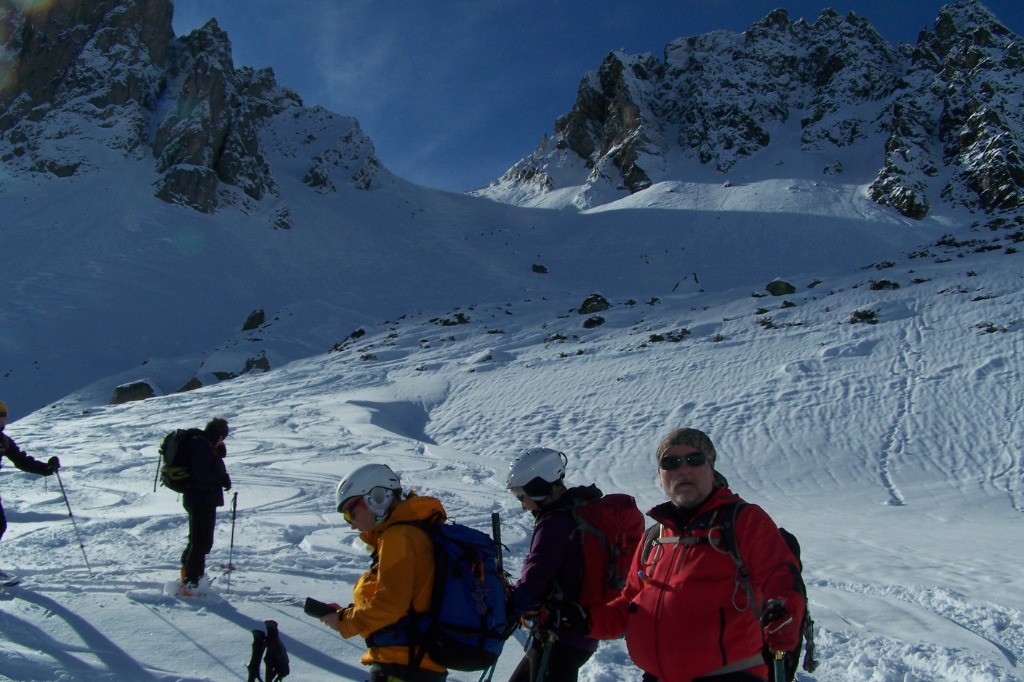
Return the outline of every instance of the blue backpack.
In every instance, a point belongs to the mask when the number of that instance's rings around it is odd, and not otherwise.
[[[514,623],[510,623],[508,603],[510,588],[507,577],[500,565],[499,543],[484,533],[463,524],[426,522],[403,522],[421,528],[433,541],[435,564],[434,582],[430,610],[423,613],[411,613],[394,624],[372,633],[367,640],[367,646],[410,645],[410,664],[417,668],[425,653],[448,669],[463,671],[487,670],[496,664],[506,640],[515,628]]]

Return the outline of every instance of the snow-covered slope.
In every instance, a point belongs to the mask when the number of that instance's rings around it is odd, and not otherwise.
[[[516,575],[529,541],[529,519],[501,488],[508,459],[517,448],[548,444],[570,453],[570,481],[634,494],[645,508],[660,501],[652,455],[659,436],[683,423],[705,429],[717,441],[722,469],[738,492],[762,505],[802,540],[822,666],[805,680],[1024,680],[1024,610],[1020,534],[1024,504],[1024,467],[1020,451],[1021,258],[1005,232],[985,233],[972,244],[951,240],[814,280],[791,277],[798,291],[779,297],[750,286],[703,292],[691,280],[657,297],[610,295],[610,309],[581,316],[578,297],[568,294],[512,297],[446,311],[423,311],[368,325],[333,352],[182,394],[105,408],[86,390],[13,422],[7,431],[35,456],[58,455],[76,525],[72,525],[58,485],[5,468],[1,478],[10,527],[0,547],[0,562],[26,575],[23,586],[0,592],[0,679],[243,680],[252,630],[268,618],[278,621],[291,657],[292,680],[362,679],[359,642],[342,640],[300,611],[304,596],[344,602],[369,558],[332,508],[332,489],[339,477],[367,460],[388,462],[422,493],[437,495],[456,520],[487,530],[491,511],[501,512],[510,570]],[[232,422],[228,463],[239,499],[233,549],[227,512],[222,513],[211,565],[233,561],[239,571],[214,583],[215,595],[186,603],[164,595],[164,584],[176,576],[185,520],[175,494],[154,487],[157,442],[164,432],[217,414]],[[589,682],[638,679],[620,641],[604,643],[581,677]],[[509,674],[521,651],[513,639],[506,647],[496,680]],[[741,256],[728,253],[703,263],[702,273],[730,269]],[[454,673],[452,681],[476,680],[476,674]]]
[[[570,453],[570,481],[631,493],[646,507],[660,502],[652,459],[656,442],[680,424],[704,429],[719,446],[721,468],[739,494],[762,505],[802,540],[822,668],[801,680],[1024,680],[1024,549],[1018,540],[1024,511],[1024,463],[1021,455],[1022,217],[1011,211],[990,215],[939,202],[919,221],[870,200],[871,160],[845,149],[838,177],[814,171],[826,157],[766,146],[726,182],[689,158],[691,172],[581,212],[524,208],[413,186],[377,167],[353,120],[282,98],[280,111],[260,111],[259,149],[274,186],[257,200],[238,185],[218,186],[230,200],[210,212],[153,198],[167,176],[158,163],[82,136],[42,136],[87,155],[91,167],[62,178],[11,165],[0,186],[4,305],[0,309],[0,395],[13,413],[6,432],[35,457],[59,456],[71,517],[59,484],[3,467],[0,484],[10,526],[0,545],[0,567],[24,574],[24,585],[0,592],[0,680],[244,680],[252,629],[277,619],[292,657],[292,680],[363,679],[360,642],[342,640],[300,611],[305,595],[345,603],[368,557],[331,507],[333,485],[359,463],[386,460],[419,492],[439,496],[455,519],[486,530],[491,512],[501,511],[511,573],[516,576],[528,544],[530,523],[501,485],[515,449],[544,444]],[[228,463],[239,499],[234,544],[223,512],[210,566],[233,560],[239,571],[218,578],[208,599],[186,603],[164,595],[185,540],[184,515],[174,494],[154,487],[157,442],[172,427],[201,424],[216,414],[232,422]],[[587,682],[637,679],[620,641],[606,643],[583,671]],[[110,406],[115,386],[145,380],[157,390],[151,399]],[[499,665],[498,680],[512,671],[520,652],[511,641]],[[775,139],[800,136],[791,121],[773,124]],[[579,312],[593,293],[605,297],[608,309]],[[265,321],[240,330],[257,308]],[[220,37],[211,25],[191,42]],[[193,376],[203,387],[175,394]]]

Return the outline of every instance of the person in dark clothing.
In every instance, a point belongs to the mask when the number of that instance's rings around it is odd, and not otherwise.
[[[2,467],[4,457],[8,458],[18,469],[30,473],[45,476],[53,475],[60,467],[59,459],[55,456],[50,457],[46,462],[39,461],[23,452],[11,438],[4,432],[8,418],[8,409],[6,403],[0,402],[0,467]],[[8,527],[2,504],[2,499],[0,499],[0,540]],[[10,576],[0,570],[0,579],[5,579]]]
[[[558,632],[558,619],[548,615],[553,602],[575,602],[579,600],[583,573],[582,538],[571,510],[581,501],[601,498],[602,494],[595,485],[567,488],[564,481],[567,456],[551,448],[534,448],[520,453],[511,464],[506,486],[536,519],[530,547],[519,579],[512,588],[513,615],[532,618],[531,634],[526,653],[510,678],[510,682],[573,682],[578,679],[579,670],[597,650],[598,640],[570,632]]]
[[[183,495],[183,505],[189,519],[188,542],[181,556],[181,594],[186,597],[194,594],[201,578],[205,575],[206,557],[213,547],[217,508],[225,505],[223,492],[231,489],[231,481],[224,462],[227,452],[224,442],[229,432],[227,420],[214,417],[201,432],[197,431],[187,438],[182,444],[187,450],[191,483]]]

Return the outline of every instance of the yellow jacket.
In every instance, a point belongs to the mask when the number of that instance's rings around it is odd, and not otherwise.
[[[365,639],[378,630],[396,622],[411,611],[422,612],[429,610],[434,577],[434,558],[432,541],[423,530],[403,522],[428,520],[436,517],[439,523],[445,521],[446,513],[440,501],[430,497],[411,496],[396,505],[390,514],[372,530],[359,535],[374,552],[374,560],[369,570],[358,579],[353,590],[353,605],[345,609],[339,617],[339,630],[342,637],[347,638],[359,635]],[[370,647],[360,661],[365,665],[376,663],[409,664],[409,648],[406,644],[390,646]],[[447,670],[425,655],[420,665],[421,669],[441,672]]]

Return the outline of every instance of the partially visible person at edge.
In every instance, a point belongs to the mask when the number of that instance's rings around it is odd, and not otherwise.
[[[568,632],[558,632],[559,622],[548,622],[549,614],[557,612],[552,602],[577,602],[580,597],[583,575],[583,553],[582,540],[572,510],[577,504],[602,497],[602,493],[595,485],[567,488],[564,481],[567,456],[551,448],[537,448],[523,451],[511,463],[506,486],[535,519],[531,544],[518,581],[513,585],[512,598],[513,616],[534,615],[526,653],[508,682],[573,682],[578,679],[579,670],[591,657],[598,647],[598,639]]]
[[[410,641],[410,615],[428,611],[431,602],[435,571],[433,541],[423,529],[407,522],[444,522],[447,517],[441,502],[435,498],[416,495],[413,491],[403,494],[399,477],[385,464],[368,464],[358,468],[340,481],[335,494],[335,506],[353,530],[357,530],[371,552],[370,568],[357,581],[353,589],[353,603],[320,619],[346,639],[357,635],[365,639],[368,649],[360,661],[370,669],[370,682],[442,682],[447,679],[447,669],[432,660],[418,642]]]
[[[207,556],[213,547],[217,508],[224,505],[224,491],[230,490],[232,486],[224,460],[227,454],[225,440],[229,433],[228,422],[221,418],[212,418],[201,432],[197,430],[178,447],[186,447],[187,451],[191,481],[183,496],[183,506],[188,515],[188,542],[181,556],[181,594],[186,597],[194,594],[205,574]]]
[[[39,461],[22,451],[12,439],[4,432],[8,418],[8,408],[4,402],[0,402],[0,468],[2,468],[3,460],[5,456],[19,469],[26,472],[44,476],[53,475],[60,467],[59,459],[55,456],[50,457],[46,462]],[[0,499],[0,540],[8,527],[2,504]],[[8,575],[0,569],[0,579],[6,579]]]
[[[797,586],[799,565],[769,515],[752,503],[741,507],[735,522],[735,539],[747,566],[758,608],[752,608],[743,586],[737,583],[737,567],[725,549],[715,547],[715,512],[723,506],[742,502],[715,468],[718,453],[709,437],[697,429],[683,428],[672,431],[660,443],[656,452],[661,487],[669,500],[647,512],[662,527],[661,536],[644,560],[644,542],[636,551],[627,584],[620,596],[605,606],[571,611],[563,626],[603,639],[625,635],[629,656],[643,672],[643,682],[765,682],[769,671],[761,653],[763,644],[774,650],[791,650],[797,645],[805,604]],[[758,621],[757,612],[763,613],[764,624]],[[781,602],[770,609],[769,601]]]

